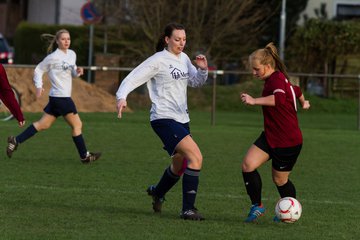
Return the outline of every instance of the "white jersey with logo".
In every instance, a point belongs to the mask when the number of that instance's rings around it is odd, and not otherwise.
[[[48,96],[57,97],[71,97],[72,85],[72,78],[77,76],[76,56],[75,52],[69,49],[65,52],[57,48],[55,51],[45,57],[43,61],[39,63],[35,69],[34,76],[34,81],[36,88],[42,88],[43,84],[42,75],[47,72],[51,83],[51,88]]]
[[[133,90],[146,82],[149,92],[150,98],[152,102],[152,106],[150,112],[150,121],[158,119],[172,119],[181,123],[185,123],[190,121],[188,112],[187,101],[187,86],[198,87],[202,85],[206,82],[208,74],[207,70],[196,69],[187,55],[183,52],[177,56],[164,49],[163,51],[156,53],[147,59],[133,70],[129,74],[122,82],[116,94],[117,100],[122,99],[126,99],[128,94]]]

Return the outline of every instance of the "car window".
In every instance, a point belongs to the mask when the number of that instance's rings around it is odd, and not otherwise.
[[[0,52],[5,52],[9,51],[8,47],[5,42],[4,39],[0,39]]]

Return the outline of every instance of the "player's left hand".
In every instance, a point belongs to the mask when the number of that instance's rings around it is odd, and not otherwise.
[[[76,72],[77,72],[77,76],[82,76],[84,71],[83,72],[83,68],[81,67],[77,67]]]
[[[206,57],[204,55],[200,54],[201,55],[197,55],[195,61],[196,65],[203,70],[207,70],[208,68],[208,63]]]
[[[303,104],[302,108],[306,110],[310,108],[310,102],[307,100],[305,100]]]
[[[18,123],[19,127],[23,127],[25,124],[25,120],[23,121],[19,121]]]

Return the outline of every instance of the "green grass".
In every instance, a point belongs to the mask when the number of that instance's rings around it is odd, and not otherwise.
[[[268,212],[259,220],[259,224],[243,224],[250,205],[242,180],[240,163],[247,149],[259,134],[262,128],[262,114],[257,112],[216,112],[216,126],[210,126],[210,112],[191,112],[191,127],[193,136],[199,145],[204,156],[204,162],[201,174],[197,206],[208,220],[201,222],[190,222],[179,219],[181,204],[181,182],[168,192],[162,215],[152,214],[151,201],[144,191],[148,185],[156,183],[169,163],[169,158],[149,125],[147,112],[142,111],[124,115],[123,120],[118,120],[115,113],[82,113],[84,137],[90,150],[103,152],[102,159],[90,165],[81,165],[70,135],[70,129],[61,118],[49,130],[42,132],[19,147],[10,160],[5,156],[6,136],[21,132],[14,121],[1,123],[2,147],[0,174],[0,239],[147,239],[343,239],[358,239],[359,233],[360,210],[358,202],[360,189],[359,166],[360,146],[360,133],[356,127],[357,114],[339,114],[308,112],[299,114],[304,138],[303,150],[291,177],[297,188],[298,198],[303,206],[303,217],[294,225],[273,223],[274,208],[278,195],[270,174],[270,163],[260,168],[263,181],[263,199]],[[41,114],[26,114],[27,124],[39,118]]]

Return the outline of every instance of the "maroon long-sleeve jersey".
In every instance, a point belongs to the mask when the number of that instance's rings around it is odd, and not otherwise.
[[[24,121],[24,117],[19,105],[15,98],[15,96],[12,90],[8,80],[6,72],[2,64],[0,64],[0,98],[10,111],[17,120],[19,122],[20,122]]]
[[[263,98],[270,95],[275,95],[275,106],[263,106],[264,126],[266,138],[271,148],[283,148],[292,147],[303,143],[302,134],[298,122],[296,108],[296,99],[300,97],[302,93],[299,87],[293,86],[291,84],[286,78],[283,73],[276,71],[267,79],[265,81],[264,88],[262,94]]]

